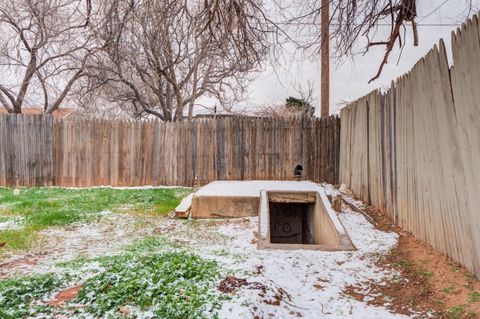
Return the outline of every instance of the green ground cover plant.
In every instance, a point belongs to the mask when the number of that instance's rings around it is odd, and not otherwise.
[[[8,279],[0,280],[0,318],[7,319],[15,319],[33,316],[39,313],[49,314],[51,310],[49,306],[41,302],[41,301],[55,291],[61,289],[69,280],[68,276],[64,276],[55,274],[40,274],[42,275],[25,276]]]
[[[208,261],[188,252],[181,251],[179,252],[169,252],[148,256],[126,255],[105,260],[101,263],[105,271],[87,281],[80,292],[77,301],[87,306],[86,311],[98,317],[115,317],[120,307],[131,306],[135,308],[153,313],[156,318],[169,318],[173,319],[194,318],[212,318],[212,314],[219,305],[218,293],[213,289],[215,281],[219,276],[217,265],[214,261]]]
[[[107,318],[134,318],[136,313],[142,312],[151,314],[155,318],[187,319],[192,318],[215,318],[222,297],[216,287],[221,276],[221,270],[215,261],[204,259],[161,236],[153,236],[136,241],[124,249],[122,254],[88,259],[84,258],[61,264],[64,270],[54,273],[17,277],[0,281],[0,318],[8,319],[30,317],[52,318],[59,314],[72,318],[96,317]],[[82,287],[76,298],[59,308],[49,306],[47,302],[60,290],[78,285]],[[129,315],[119,310],[126,307],[133,310]]]

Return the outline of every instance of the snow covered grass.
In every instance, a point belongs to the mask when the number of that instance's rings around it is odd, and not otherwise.
[[[5,319],[26,317],[53,318],[58,315],[80,318],[90,317],[95,318],[120,318],[128,312],[132,317],[181,319],[186,318],[210,318],[209,314],[213,313],[220,304],[220,296],[211,289],[212,283],[220,276],[216,262],[203,259],[184,250],[157,252],[149,254],[140,253],[144,248],[137,243],[136,248],[131,248],[118,255],[73,261],[65,264],[63,272],[30,275],[0,281],[0,317]],[[60,307],[56,307],[49,303],[60,290],[78,285],[82,287],[79,293]],[[153,248],[152,240],[147,243]],[[123,314],[118,311],[123,308]],[[163,241],[156,241],[157,245]]]
[[[105,209],[116,209],[102,206],[103,216],[101,220],[44,230],[39,233],[50,238],[49,245],[42,250],[11,257],[12,264],[3,273],[8,279],[0,280],[0,318],[14,318],[28,316],[34,318],[183,318],[350,318],[406,318],[388,311],[385,307],[376,307],[355,299],[345,292],[347,288],[372,281],[382,284],[388,279],[400,275],[376,266],[376,261],[390,252],[397,242],[398,235],[377,230],[360,214],[346,210],[338,216],[358,250],[346,252],[256,250],[258,217],[230,220],[178,220],[139,214],[111,214]],[[62,291],[72,287],[81,287],[77,295],[57,307],[47,304]],[[27,262],[19,265],[18,260]]]
[[[219,307],[222,296],[214,288],[220,277],[221,272],[216,261],[202,258],[176,243],[160,235],[155,235],[134,241],[125,247],[121,253],[90,258],[81,257],[56,264],[52,269],[56,271],[42,272],[0,280],[0,318],[19,318],[23,317],[44,318],[53,318],[59,314],[72,318],[122,318],[126,317],[137,318],[169,318],[173,319],[196,318],[211,318]],[[60,308],[48,304],[64,288],[82,286],[77,296],[67,301]]]
[[[208,313],[212,313],[219,305],[219,295],[211,289],[219,274],[216,262],[203,259],[191,253],[183,251],[159,253],[141,257],[135,254],[120,255],[102,261],[101,266],[105,269],[101,273],[86,281],[75,302],[87,305],[85,311],[98,317],[115,316],[121,306],[136,310],[138,315],[146,317],[145,313],[151,314],[151,318],[169,318],[173,319],[194,318],[209,318]]]
[[[95,220],[102,216],[98,213],[106,211],[119,212],[126,209],[131,213],[141,211],[142,214],[163,215],[173,210],[179,202],[181,197],[188,193],[190,189],[182,188],[178,189],[170,188],[125,189],[105,188],[83,189],[47,188],[22,188],[19,195],[15,195],[12,188],[0,188],[0,201],[3,205],[0,209],[0,240],[0,254],[2,249],[27,249],[38,231],[54,226],[63,226],[75,223]]]

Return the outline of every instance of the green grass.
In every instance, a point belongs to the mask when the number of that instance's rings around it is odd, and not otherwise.
[[[473,291],[469,293],[469,302],[472,303],[480,302],[480,293],[476,291]]]
[[[401,268],[405,270],[408,270],[414,267],[413,263],[407,260],[405,260],[401,259],[401,260],[396,261],[391,264],[395,267],[400,268]]]
[[[451,308],[447,310],[447,318],[454,319],[462,319],[462,317],[465,311],[465,307],[463,305],[459,305]]]
[[[90,221],[100,217],[97,213],[106,210],[114,212],[127,212],[139,214],[158,215],[164,215],[173,210],[180,201],[182,197],[188,193],[190,189],[120,189],[104,188],[82,189],[48,188],[22,188],[19,195],[14,195],[12,188],[0,188],[0,216],[1,220],[15,219],[19,221],[22,229],[14,229],[6,231],[0,231],[0,244],[5,244],[3,249],[23,249],[28,248],[29,244],[37,231],[54,226],[63,226],[78,222]]]
[[[192,318],[215,318],[222,298],[216,286],[221,276],[221,271],[216,262],[204,259],[183,249],[162,236],[152,236],[135,242],[126,248],[122,254],[91,259],[82,258],[63,264],[65,271],[54,274],[35,275],[4,280],[0,280],[0,318],[8,319],[31,317],[53,318],[57,314],[63,313],[63,317],[127,318],[119,312],[120,307],[128,306],[135,310],[153,313],[154,318],[187,319]],[[53,295],[65,288],[76,286],[79,282],[83,285],[76,299],[60,308],[53,308],[44,303]],[[73,304],[82,306],[72,309]],[[95,268],[88,267],[95,263]],[[135,317],[132,312],[131,318]]]
[[[447,287],[440,289],[440,293],[441,292],[448,294],[452,294],[454,291],[454,287],[450,286],[448,287]]]
[[[423,269],[419,269],[421,270],[417,270],[416,273],[417,276],[425,277],[429,277],[429,278],[433,276],[433,272]]]
[[[2,216],[0,215],[0,223],[9,221],[12,219],[6,216]],[[2,212],[2,209],[0,209],[0,213]]]
[[[231,257],[238,262],[242,262],[245,261],[245,257],[240,254],[236,254],[230,253],[225,249],[219,249],[212,252],[217,256],[222,257]]]
[[[0,250],[0,257],[2,250],[9,249],[20,250],[27,249],[30,245],[32,241],[35,237],[35,233],[32,229],[24,228],[25,229],[6,230],[0,231],[0,242],[3,246]]]
[[[165,248],[170,249],[179,249],[183,247],[181,245],[163,236],[158,235],[156,236],[151,236],[136,240],[125,248],[124,250],[126,254],[135,255],[148,255],[157,253],[165,250]]]
[[[448,309],[446,314],[446,318],[451,319],[472,319],[477,318],[477,314],[473,311],[468,309],[466,305],[458,305],[460,306],[455,306]]]

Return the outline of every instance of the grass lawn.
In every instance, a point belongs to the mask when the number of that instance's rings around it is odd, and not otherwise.
[[[55,226],[63,226],[78,222],[87,222],[100,217],[102,211],[109,211],[113,213],[125,212],[155,215],[165,215],[176,207],[183,196],[190,192],[190,189],[178,188],[126,189],[102,188],[80,189],[50,188],[22,188],[19,195],[14,195],[13,188],[0,188],[0,222],[13,221],[18,226],[0,230],[0,251],[7,249],[24,249],[29,247],[37,231]]]
[[[92,257],[80,255],[68,261],[50,260],[57,270],[23,275],[14,275],[0,280],[0,318],[10,319],[25,318],[138,318],[141,314],[142,318],[198,319],[215,318],[222,298],[216,287],[222,271],[215,261],[202,258],[186,248],[160,235],[153,235],[133,240],[119,252]],[[38,231],[51,227],[68,230],[64,227],[74,223],[94,228],[115,216],[100,213],[107,210],[112,213],[129,213],[118,218],[135,221],[158,220],[157,216],[163,216],[172,211],[182,198],[189,193],[191,189],[123,189],[101,188],[88,189],[30,188],[21,189],[20,195],[14,195],[14,189],[0,187],[0,223],[13,223],[15,227],[5,230],[0,229],[0,243],[4,243],[3,249],[29,248]],[[50,303],[61,291],[78,289],[74,297],[59,304]],[[109,236],[97,240],[110,240]]]

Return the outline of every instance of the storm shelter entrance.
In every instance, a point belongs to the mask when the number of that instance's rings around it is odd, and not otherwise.
[[[314,235],[314,213],[315,203],[285,203],[269,202],[270,220],[270,242],[276,244],[317,244]]]
[[[330,205],[324,190],[320,188],[316,191],[261,191],[260,201],[258,242],[257,247],[261,249],[303,249],[333,251],[338,250],[351,250],[355,249],[343,226]]]

